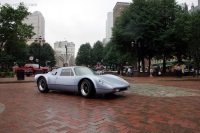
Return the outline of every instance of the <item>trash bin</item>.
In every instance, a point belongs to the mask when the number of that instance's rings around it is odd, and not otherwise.
[[[17,73],[17,80],[24,80],[24,70],[18,70]]]

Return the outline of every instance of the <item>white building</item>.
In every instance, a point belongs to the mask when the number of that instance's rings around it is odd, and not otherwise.
[[[106,45],[110,40],[112,36],[113,20],[113,12],[108,12],[107,16],[106,25],[106,35],[105,44],[103,45]]]
[[[200,0],[198,0],[198,5],[196,6],[195,7],[193,3],[192,2],[191,9],[189,10],[190,14],[192,12],[196,12],[194,11],[200,10]]]
[[[22,22],[28,24],[28,25],[32,25],[34,27],[33,32],[36,34],[30,39],[29,39],[27,43],[30,44],[33,42],[34,42],[35,39],[40,37],[44,39],[45,37],[45,20],[41,12],[37,11],[34,12],[27,16],[27,18]]]
[[[64,61],[62,65],[63,66],[60,66],[60,63],[58,65],[58,63],[55,65],[59,66],[59,67],[66,66],[71,66],[75,65],[75,44],[72,42],[62,41],[58,41],[60,42],[55,42],[54,45],[54,50],[56,55],[55,55],[58,60],[61,57],[65,60],[62,61]],[[67,51],[67,55],[66,53]],[[57,58],[58,56],[59,58]]]

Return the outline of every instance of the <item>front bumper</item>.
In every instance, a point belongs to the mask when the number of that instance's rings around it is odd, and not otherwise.
[[[104,94],[115,93],[119,92],[126,91],[131,87],[129,86],[125,86],[127,87],[118,87],[110,89],[108,89],[96,88],[96,93],[99,94]]]

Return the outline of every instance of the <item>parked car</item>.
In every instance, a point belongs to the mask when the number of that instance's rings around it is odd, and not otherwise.
[[[37,83],[38,89],[40,92],[45,93],[49,92],[51,90],[67,91],[72,92],[79,93],[84,97],[90,97],[96,94],[105,94],[114,93],[122,91],[126,91],[130,86],[128,82],[121,78],[117,76],[108,74],[106,75],[99,75],[89,68],[80,66],[75,66],[73,67],[65,67],[59,68],[50,72],[46,74],[39,74],[35,75],[35,82]]]
[[[41,70],[43,74],[44,73],[47,73],[48,71],[48,67],[40,67],[40,70],[39,68],[39,64],[35,64],[29,63],[27,64],[25,64],[24,67],[12,67],[14,68],[14,72],[17,73],[17,71],[23,70],[25,75],[28,76],[32,75],[36,73],[36,71]]]

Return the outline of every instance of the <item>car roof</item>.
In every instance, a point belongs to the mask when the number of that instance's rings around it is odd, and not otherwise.
[[[82,66],[69,66],[67,67],[61,67],[57,69],[69,68],[73,68],[71,69],[79,67],[86,68],[88,67]]]

